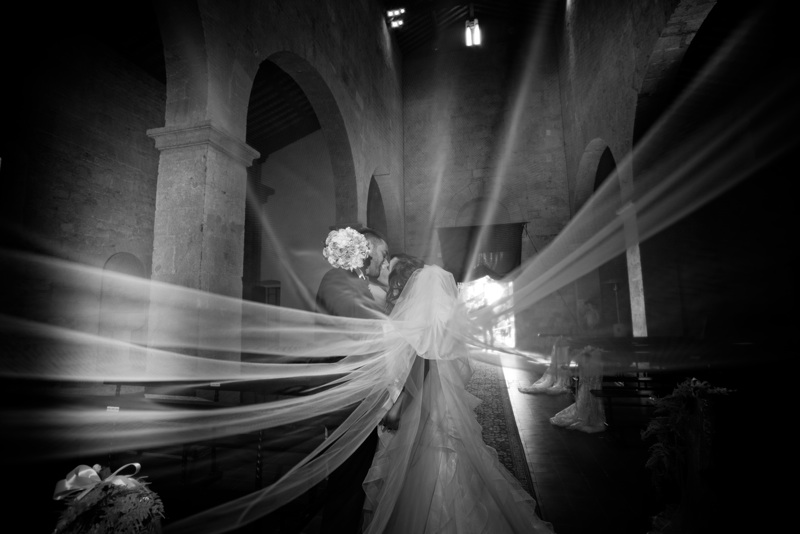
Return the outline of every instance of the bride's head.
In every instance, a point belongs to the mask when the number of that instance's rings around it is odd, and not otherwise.
[[[397,300],[400,296],[406,284],[414,272],[424,267],[424,262],[419,258],[403,253],[399,253],[392,256],[390,263],[390,271],[388,281],[388,288],[386,300],[386,304],[388,311],[392,310]]]

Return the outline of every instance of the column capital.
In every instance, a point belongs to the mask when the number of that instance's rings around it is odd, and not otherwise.
[[[215,126],[209,121],[202,121],[189,126],[170,126],[146,130],[147,135],[155,140],[155,147],[161,151],[178,148],[200,145],[210,145],[243,164],[245,167],[249,167],[255,159],[259,157],[260,153],[236,137]]]

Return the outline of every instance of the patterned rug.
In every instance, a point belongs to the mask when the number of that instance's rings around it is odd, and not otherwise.
[[[500,461],[517,479],[528,493],[535,498],[532,480],[514,416],[504,376],[501,368],[480,362],[473,362],[474,375],[467,387],[468,391],[482,400],[481,404],[476,408],[476,416],[483,429],[483,439],[488,445],[496,450]]]

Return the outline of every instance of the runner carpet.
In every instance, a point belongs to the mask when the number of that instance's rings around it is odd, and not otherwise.
[[[476,416],[483,429],[483,439],[488,445],[496,450],[500,461],[517,479],[528,493],[535,498],[532,480],[514,416],[503,371],[500,367],[478,362],[472,362],[474,374],[466,389],[482,401],[476,409]]]

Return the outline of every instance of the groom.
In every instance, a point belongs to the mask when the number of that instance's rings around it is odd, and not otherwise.
[[[375,318],[374,312],[384,313],[384,302],[377,302],[373,294],[379,295],[380,290],[375,282],[381,278],[381,273],[388,265],[388,246],[384,237],[378,231],[368,228],[357,230],[366,238],[370,245],[370,254],[362,270],[367,279],[360,279],[357,273],[336,267],[332,268],[323,276],[317,293],[316,300],[318,311],[331,315],[358,318]]]
[[[331,315],[360,318],[374,318],[376,314],[384,314],[384,302],[378,302],[374,297],[380,295],[380,290],[374,282],[380,278],[382,269],[388,273],[388,246],[383,236],[375,230],[363,228],[358,231],[365,236],[370,245],[370,255],[362,269],[366,279],[362,279],[355,272],[334,267],[324,275],[319,287],[316,300],[319,311]],[[361,485],[371,465],[378,440],[376,428],[344,463],[329,475],[326,500],[322,519],[321,532],[335,534],[360,533],[360,521],[365,495]]]

